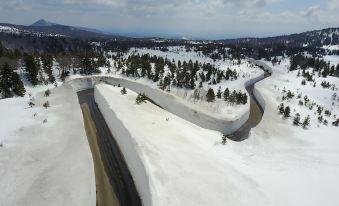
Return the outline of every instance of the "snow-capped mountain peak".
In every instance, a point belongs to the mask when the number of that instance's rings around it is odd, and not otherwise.
[[[43,19],[41,19],[30,25],[31,26],[49,26],[58,25],[55,23],[49,22]]]

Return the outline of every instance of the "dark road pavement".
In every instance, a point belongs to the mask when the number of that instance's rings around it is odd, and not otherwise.
[[[94,97],[94,89],[89,89],[82,91],[78,92],[78,97],[80,105],[86,104],[90,111],[90,115],[95,125],[95,128],[97,132],[97,141],[99,146],[105,169],[119,201],[121,206],[141,206],[142,204],[131,175],[129,171],[123,155],[120,150],[118,145],[111,133],[100,111],[95,102]]]

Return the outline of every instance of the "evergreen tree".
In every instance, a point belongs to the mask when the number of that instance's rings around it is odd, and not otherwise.
[[[136,99],[136,104],[140,105],[141,103],[146,102],[147,98],[148,97],[144,94],[139,93]]]
[[[52,70],[53,64],[53,56],[49,54],[46,54],[41,56],[42,65],[45,72],[48,76],[48,81],[51,83],[55,83],[55,76],[54,78]]]
[[[213,89],[211,88],[210,88],[207,93],[206,96],[207,102],[209,102],[209,103],[214,101],[215,99],[215,94]]]
[[[310,124],[310,116],[308,116],[303,120],[302,125],[302,126],[305,130]]]
[[[243,93],[242,96],[241,103],[245,105],[246,103],[247,105],[248,97],[246,93],[245,93]]]
[[[44,97],[49,97],[51,93],[49,89],[47,89],[44,94]]]
[[[40,69],[39,66],[38,62],[36,61],[34,56],[32,55],[26,55],[24,59],[25,63],[25,67],[27,74],[27,78],[33,86],[37,85],[39,84],[38,75]]]
[[[193,75],[190,80],[190,89],[195,89],[196,84],[195,86],[195,80]]]
[[[278,108],[280,114],[284,114],[284,105],[285,104],[281,103]]]
[[[226,88],[224,92],[224,100],[227,101],[228,101],[230,94],[230,92],[228,88]]]
[[[4,98],[12,97],[13,95],[11,91],[12,85],[12,73],[13,73],[8,63],[6,63],[2,66],[2,70],[0,72],[0,89],[1,93]]]
[[[18,74],[15,72],[13,72],[12,75],[13,89],[12,91],[17,95],[23,97],[25,95],[26,91],[24,87],[23,83],[20,78]]]
[[[43,107],[47,108],[46,109],[50,107],[50,105],[49,101],[45,101],[47,102],[43,103]]]
[[[127,92],[124,86],[121,91],[122,96],[123,95],[127,94]]]
[[[222,96],[221,87],[219,87],[217,93],[217,95],[216,95],[218,99],[221,99]]]
[[[337,120],[332,123],[333,126],[337,126],[338,128],[339,124],[339,117],[338,119],[335,119]]]
[[[286,118],[290,117],[290,108],[291,107],[287,106],[284,111],[284,117]]]
[[[296,126],[299,126],[300,122],[300,115],[301,114],[297,113],[294,118],[293,120],[293,124]]]
[[[236,103],[237,99],[237,92],[234,90],[230,95],[228,101],[232,104]]]

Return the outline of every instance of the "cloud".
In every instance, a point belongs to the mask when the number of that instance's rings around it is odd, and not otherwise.
[[[13,1],[1,2],[0,3],[0,9],[3,10],[30,10],[32,7],[28,4],[26,3],[22,0],[11,0]]]
[[[328,7],[330,10],[339,9],[339,1],[337,0],[328,0]]]
[[[305,17],[313,17],[317,16],[320,10],[319,6],[314,6],[310,7],[303,11],[301,11],[301,14]]]
[[[71,25],[91,27],[115,32],[146,33],[180,34],[185,35],[219,38],[224,37],[251,36],[262,36],[300,32],[308,30],[339,26],[339,13],[334,10],[339,8],[339,0],[327,0],[327,5],[322,5],[315,2],[311,6],[309,2],[301,3],[297,10],[292,1],[276,0],[58,0],[14,0],[5,2],[0,0],[0,7],[2,10],[1,21],[16,23],[15,21],[22,23],[29,24],[37,19],[45,18],[49,21]],[[281,6],[286,10],[274,10],[275,6]]]

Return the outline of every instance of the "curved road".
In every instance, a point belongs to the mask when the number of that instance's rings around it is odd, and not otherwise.
[[[254,87],[257,82],[254,83],[246,87],[246,89],[250,96],[250,115],[248,119],[238,130],[233,133],[229,135],[225,135],[228,136],[226,137],[234,141],[238,141],[239,142],[244,140],[248,138],[250,130],[255,127],[259,124],[262,118],[264,111],[264,110],[261,106],[256,98],[253,93]],[[270,76],[271,75],[267,70],[263,69],[265,71],[265,75],[264,79]]]
[[[94,100],[94,89],[89,89],[78,92],[79,103],[90,111],[90,121],[94,122],[94,126],[97,132],[96,136],[98,145],[99,146],[103,164],[108,177],[112,185],[121,206],[140,206],[142,205],[141,201],[126,163],[117,143],[111,133],[103,117]],[[252,128],[258,125],[262,118],[264,111],[253,94],[252,93],[256,82],[246,87],[246,89],[250,96],[250,116],[244,125],[235,132],[226,136],[233,141],[242,141],[248,138],[249,133]],[[260,67],[265,71],[265,75],[264,79],[272,74],[269,72],[270,68],[266,65]],[[89,125],[85,117],[85,112],[84,112],[85,125]],[[252,63],[256,64],[257,63],[254,59]],[[99,184],[97,187],[101,187]]]

